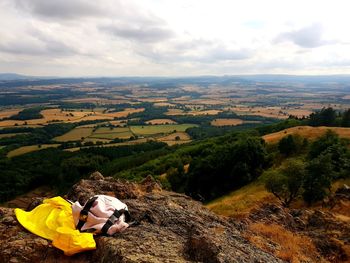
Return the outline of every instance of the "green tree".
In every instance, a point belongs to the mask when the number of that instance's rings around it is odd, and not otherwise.
[[[309,157],[312,159],[315,158],[330,147],[337,144],[340,144],[340,140],[338,135],[334,132],[331,130],[327,130],[327,132],[317,140],[312,143],[310,147],[309,153]]]
[[[350,127],[350,109],[346,110],[343,114],[342,119],[342,123],[341,123],[343,127]]]
[[[293,201],[297,198],[300,193],[301,188],[303,180],[305,176],[305,165],[302,161],[298,160],[290,160],[282,167],[280,171],[275,171],[271,172],[265,184],[266,189],[277,197],[281,201],[283,206],[288,207],[291,203]]]
[[[284,137],[279,141],[278,146],[278,148],[281,154],[283,154],[287,156],[300,152],[304,146],[305,147],[307,144],[307,142],[298,135],[289,135]]]
[[[321,111],[314,113],[313,112],[310,116],[309,123],[311,126],[334,126],[336,122],[336,118],[337,116],[336,111],[331,107],[327,107],[329,108],[322,108]]]
[[[333,168],[331,156],[330,154],[323,154],[318,157],[310,161],[306,169],[307,171],[305,179],[303,183],[304,192],[303,195],[304,200],[310,205],[315,202],[323,199],[329,192],[331,187],[331,183],[333,179]]]

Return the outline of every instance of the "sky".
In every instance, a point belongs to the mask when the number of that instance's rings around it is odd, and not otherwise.
[[[346,0],[92,0],[0,0],[0,72],[10,72],[38,76],[185,76],[208,75],[271,74],[290,74],[307,75],[330,74],[350,74],[350,1]]]

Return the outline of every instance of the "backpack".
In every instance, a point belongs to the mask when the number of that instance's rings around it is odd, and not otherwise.
[[[82,232],[88,232],[96,234],[112,235],[118,232],[121,232],[130,226],[128,223],[131,219],[128,209],[127,205],[122,202],[117,198],[105,195],[96,195],[90,199],[82,206],[77,200],[72,206],[72,211],[75,225],[78,230]]]

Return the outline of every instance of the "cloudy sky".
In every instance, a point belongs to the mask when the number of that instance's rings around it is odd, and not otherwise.
[[[30,75],[45,76],[168,76],[281,73],[286,74],[350,74],[350,1],[346,0],[0,0],[0,72],[13,72]]]

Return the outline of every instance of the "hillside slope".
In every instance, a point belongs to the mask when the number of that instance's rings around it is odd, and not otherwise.
[[[277,143],[279,140],[288,135],[299,135],[304,138],[311,139],[315,139],[323,135],[327,130],[331,130],[338,134],[341,138],[346,138],[350,139],[350,128],[338,127],[328,127],[322,126],[318,127],[306,126],[297,126],[295,127],[289,128],[281,131],[269,134],[263,136],[263,139],[268,143]]]
[[[217,214],[222,215],[240,220],[245,223],[246,228],[245,237],[262,249],[269,252],[286,261],[295,263],[304,262],[350,262],[350,190],[345,185],[350,185],[350,179],[337,181],[333,185],[334,193],[322,204],[316,204],[310,207],[306,207],[301,201],[296,203],[290,208],[283,208],[277,198],[267,192],[264,186],[264,179],[263,176],[254,182],[213,201],[205,206]]]

